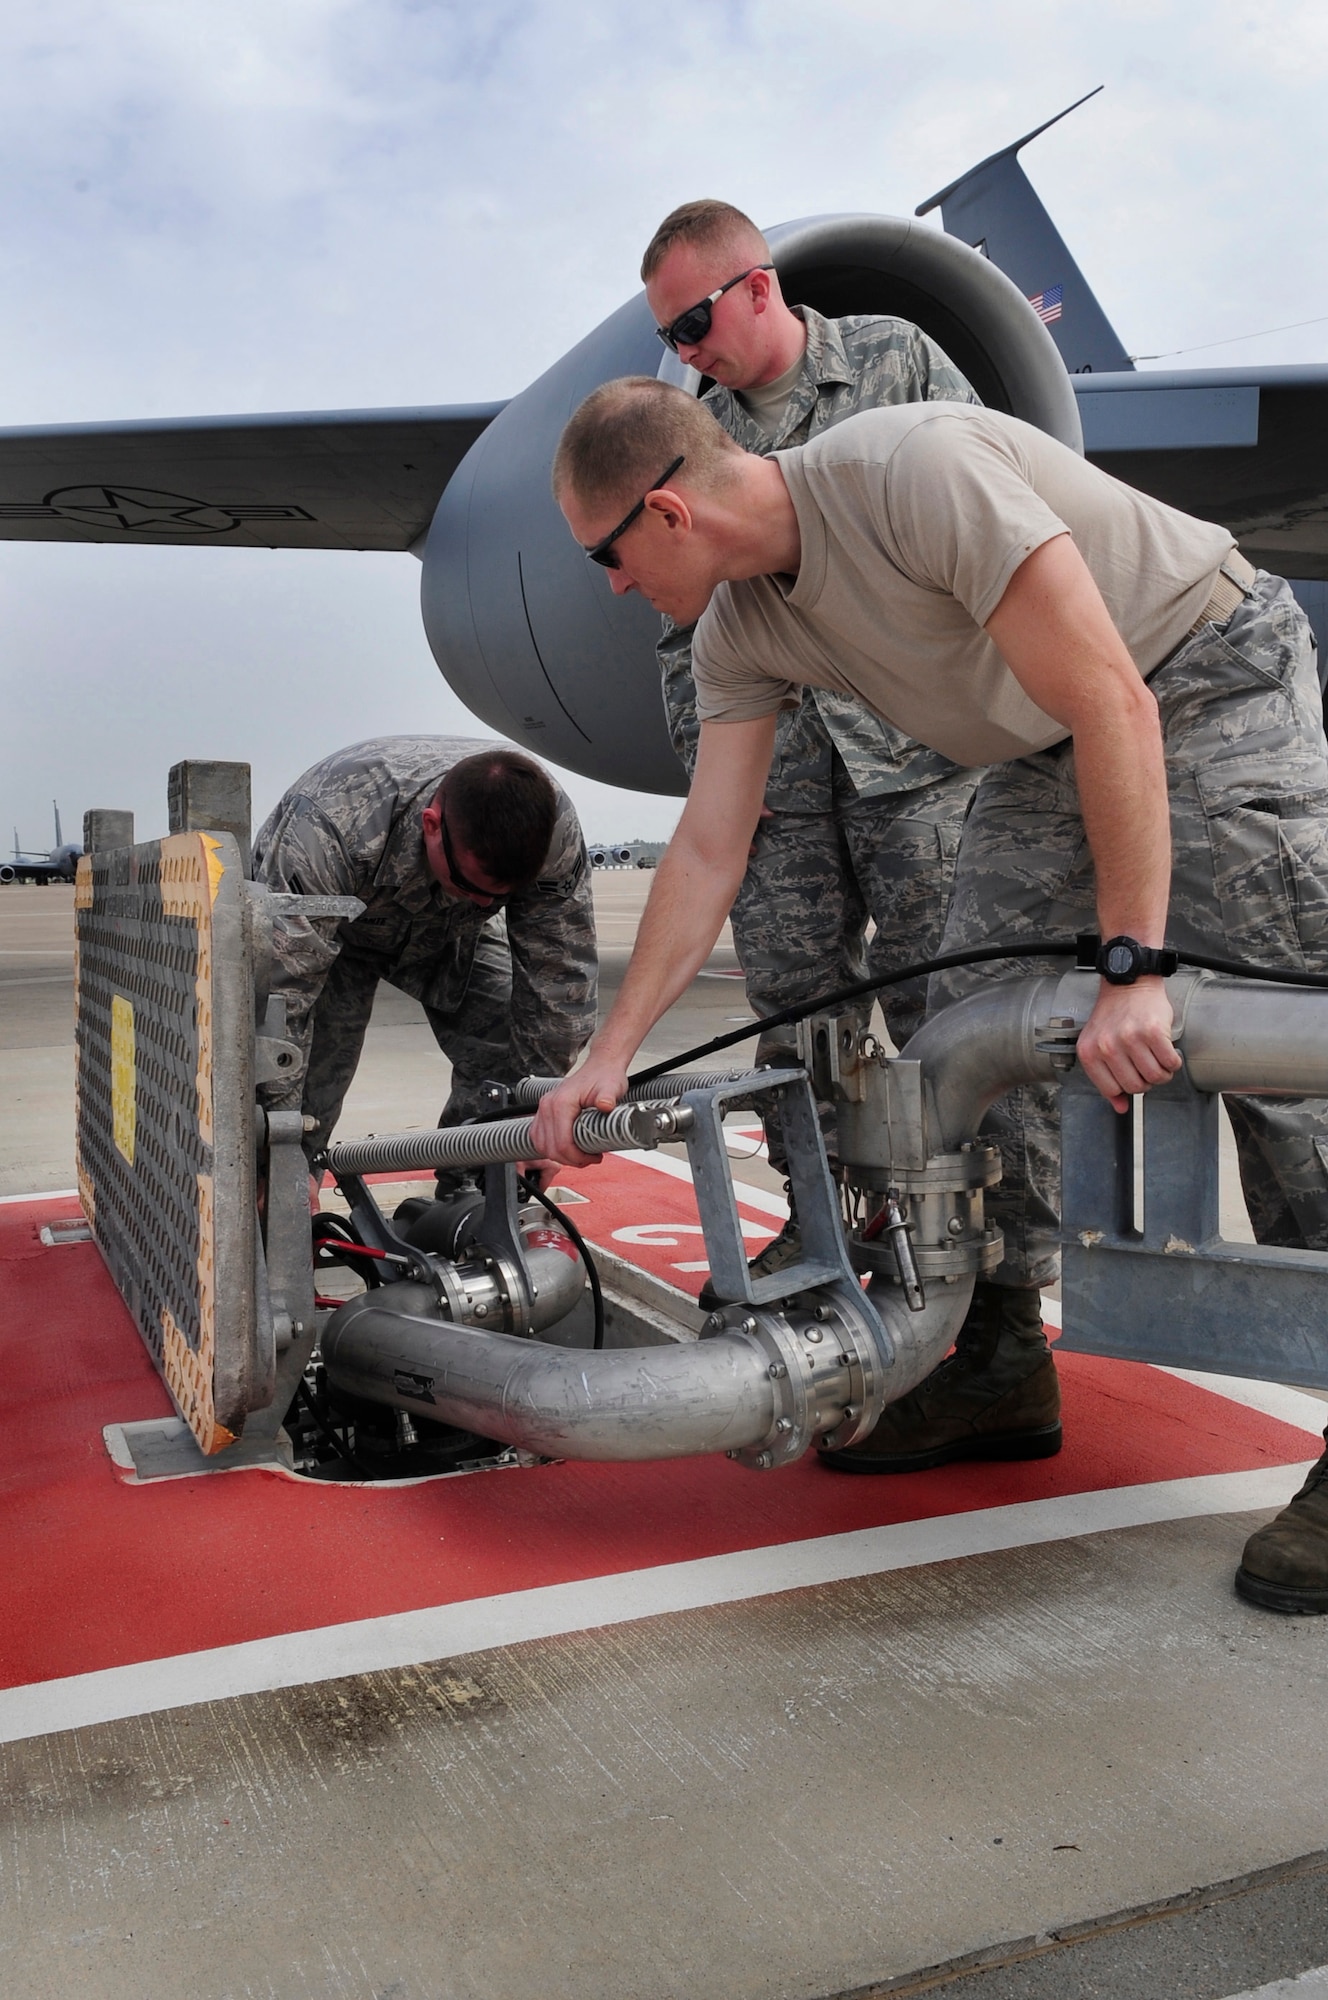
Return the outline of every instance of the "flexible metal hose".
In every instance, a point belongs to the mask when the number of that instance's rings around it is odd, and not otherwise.
[[[506,1162],[519,1162],[533,1157],[531,1138],[532,1117],[522,1117],[369,1138],[335,1144],[327,1153],[327,1165],[334,1174],[357,1174],[398,1169],[478,1166]],[[624,1103],[607,1113],[592,1111],[582,1113],[573,1127],[577,1145],[591,1154],[657,1147],[662,1142],[685,1135],[691,1122],[689,1113],[643,1104]]]

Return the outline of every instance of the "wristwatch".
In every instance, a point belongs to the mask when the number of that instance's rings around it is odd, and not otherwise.
[[[1090,965],[1109,983],[1115,985],[1131,985],[1142,976],[1170,977],[1178,968],[1178,953],[1173,948],[1147,948],[1128,935],[1119,935],[1100,943],[1096,939],[1084,938],[1083,943],[1097,948],[1091,958],[1081,952],[1080,965]]]

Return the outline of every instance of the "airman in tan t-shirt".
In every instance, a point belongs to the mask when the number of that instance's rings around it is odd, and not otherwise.
[[[984,628],[1021,564],[1042,544],[1070,532],[1140,673],[1146,676],[1173,650],[1201,613],[1234,540],[1224,528],[1186,516],[1104,474],[1032,426],[978,406],[930,403],[864,412],[796,449],[775,453],[797,517],[802,558],[797,577],[761,576],[719,584],[696,630],[693,654],[701,720],[744,721],[796,704],[801,684],[853,693],[909,734],[965,765],[984,765],[1049,747],[1069,732],[1028,697]]]

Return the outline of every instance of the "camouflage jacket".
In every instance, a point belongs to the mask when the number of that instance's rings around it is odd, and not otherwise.
[[[850,317],[829,321],[810,307],[794,308],[808,329],[802,372],[793,388],[779,435],[769,439],[733,391],[716,384],[705,397],[705,404],[739,445],[760,455],[795,446],[860,410],[920,400],[979,401],[966,380],[935,343],[909,322],[886,317]],[[776,811],[825,812],[831,809],[831,751],[837,749],[860,798],[917,789],[951,773],[957,767],[939,753],[918,744],[851,697],[819,689],[805,689],[800,707],[781,714],[765,801]],[[691,665],[691,627],[677,628],[667,618],[658,646],[667,721],[674,747],[690,774],[694,765],[698,730]]]
[[[427,736],[375,738],[338,751],[301,776],[265,821],[254,842],[254,878],[275,890],[358,896],[367,906],[354,920],[279,918],[274,925],[275,991],[286,999],[288,1034],[308,1057],[314,1010],[331,965],[343,949],[366,955],[379,964],[381,978],[440,1013],[454,1011],[465,993],[479,936],[487,923],[505,938],[512,964],[511,1039],[518,1073],[565,1074],[589,1038],[596,1019],[597,959],[590,870],[576,810],[559,788],[559,813],[544,872],[531,887],[513,892],[496,913],[446,894],[427,866],[419,818],[451,766],[486,746],[474,740]]]

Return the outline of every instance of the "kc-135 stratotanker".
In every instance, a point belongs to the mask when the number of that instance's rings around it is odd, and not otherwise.
[[[699,385],[661,345],[643,292],[639,292],[509,403],[33,427],[0,431],[0,538],[58,541],[411,551],[422,558],[422,619],[440,671],[475,715],[534,753],[594,779],[633,789],[681,795],[687,783],[667,736],[658,696],[657,617],[640,598],[610,599],[571,541],[548,488],[553,449],[570,410],[603,380],[641,372]],[[1294,581],[1312,619],[1321,627],[1328,576],[1328,365],[1137,372],[1017,161],[1035,131],[981,163],[918,209],[941,208],[945,233],[916,220],[869,214],[821,216],[783,223],[768,232],[784,296],[830,314],[897,313],[935,337],[988,405],[1028,420],[1164,502],[1229,527],[1249,559]]]

